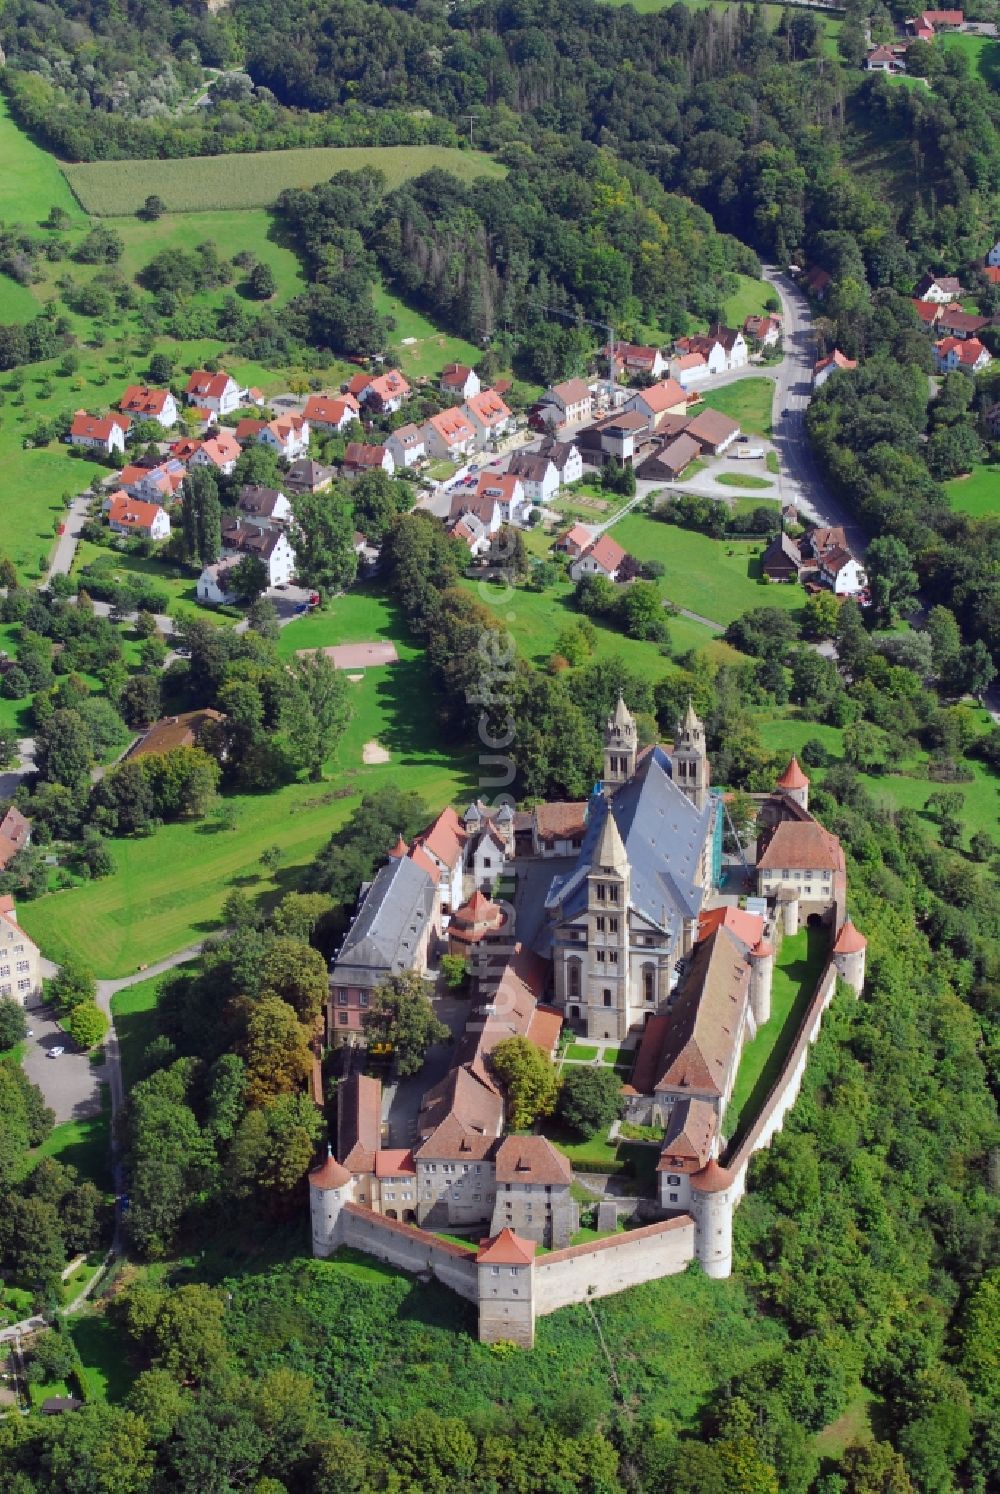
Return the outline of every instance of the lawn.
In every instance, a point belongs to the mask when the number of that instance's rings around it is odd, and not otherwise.
[[[99,1114],[83,1119],[69,1121],[55,1127],[43,1143],[30,1154],[29,1167],[44,1157],[51,1157],[77,1169],[81,1176],[93,1182],[104,1191],[110,1191],[112,1184],[109,1166],[110,1136],[110,1094],[108,1084],[101,1085],[102,1110]],[[19,919],[24,910],[19,907]]]
[[[996,516],[1000,511],[1000,464],[978,464],[969,475],[956,478],[944,483],[954,510],[977,517]]]
[[[380,284],[376,289],[374,298],[376,310],[396,324],[390,334],[392,348],[404,373],[411,378],[428,377],[437,378],[448,363],[455,362],[471,365],[477,363],[482,352],[472,344],[443,332],[421,312],[406,303]]]
[[[749,608],[767,605],[792,610],[802,607],[804,598],[800,587],[772,586],[760,578],[761,542],[722,541],[634,512],[614,526],[613,535],[627,551],[643,561],[657,560],[665,566],[665,574],[656,582],[667,599],[724,626]]]
[[[87,212],[100,216],[120,216],[136,213],[149,193],[159,194],[169,211],[188,212],[212,209],[242,209],[269,206],[286,187],[309,187],[330,179],[336,172],[373,166],[384,172],[390,188],[431,169],[446,169],[466,182],[482,175],[502,176],[505,169],[489,157],[475,151],[428,145],[373,147],[317,147],[165,160],[161,159],[69,164],[63,169],[72,191]]]
[[[743,1048],[733,1092],[724,1116],[724,1131],[733,1142],[751,1125],[780,1072],[827,958],[829,943],[829,930],[802,928],[796,935],[783,938],[774,966],[770,1020],[758,1029],[756,1036]]]
[[[571,1043],[565,1051],[565,1059],[582,1062],[591,1062],[598,1057],[598,1049],[593,1046],[576,1043]]]
[[[69,1329],[81,1359],[82,1371],[90,1400],[115,1402],[123,1399],[129,1390],[133,1377],[123,1350],[120,1336],[99,1309],[89,1307],[69,1320]]]
[[[234,795],[235,831],[208,820],[167,825],[148,838],[114,840],[112,847],[117,869],[113,876],[52,894],[22,907],[22,923],[48,956],[61,961],[73,950],[103,978],[133,974],[141,963],[152,963],[200,939],[217,925],[226,896],[236,886],[267,902],[295,887],[307,865],[332,833],[344,823],[365,791],[400,779],[423,796],[432,810],[472,794],[476,783],[475,763],[441,746],[436,721],[428,708],[431,692],[422,652],[407,639],[404,626],[389,604],[369,593],[357,592],[335,602],[331,608],[291,624],[281,632],[281,650],[286,656],[298,648],[388,635],[396,640],[400,663],[366,671],[363,681],[354,686],[356,713],[327,768],[324,783],[295,782],[267,795]],[[368,766],[362,763],[362,746],[375,738],[391,753],[388,763]],[[273,875],[259,867],[261,852],[276,844],[284,857]]]
[[[155,1013],[160,987],[165,976],[158,976],[138,983],[118,992],[112,997],[111,1008],[119,1043],[123,1079],[126,1093],[142,1075],[141,1060],[144,1050],[157,1034]]]
[[[939,45],[946,49],[963,53],[968,60],[972,73],[977,73],[993,90],[1000,90],[1000,42],[993,38],[964,33],[947,33],[938,38]]]
[[[721,485],[747,490],[770,490],[775,486],[770,480],[748,473],[726,471],[716,476],[715,481]]]
[[[169,596],[168,614],[177,619],[192,618],[233,627],[238,619],[229,613],[201,605],[196,598],[197,577],[194,571],[177,562],[124,554],[86,540],[81,540],[77,548],[71,573],[86,587],[86,578],[80,575],[86,567],[96,562],[114,562],[100,572],[104,578],[132,575],[151,580]]]
[[[771,418],[775,385],[773,379],[759,376],[749,376],[735,382],[704,393],[702,397],[705,406],[712,408],[725,414],[740,424],[742,430],[747,433],[769,436],[771,432]]]
[[[774,290],[765,282],[742,274],[737,277],[739,282],[738,289],[726,300],[724,309],[726,324],[733,327],[741,328],[747,316],[763,314],[766,309],[766,300],[774,295]]]
[[[32,230],[46,217],[53,206],[61,207],[76,220],[83,221],[83,216],[54,157],[36,145],[11,118],[6,98],[0,95],[0,159],[4,163],[0,175],[0,220],[9,226],[17,222]]]
[[[555,641],[560,631],[581,617],[571,606],[573,586],[565,581],[540,593],[518,588],[512,595],[505,589],[471,581],[461,583],[474,592],[478,600],[490,603],[495,593],[498,605],[504,604],[504,620],[522,656],[541,666],[546,665],[555,648]],[[597,639],[590,662],[599,662],[614,658],[624,659],[628,666],[657,681],[668,671],[668,661],[656,643],[632,639],[594,619]],[[685,618],[669,617],[668,624],[672,651],[679,655],[691,649],[704,650],[707,656],[720,663],[737,661],[742,657],[706,626]],[[616,524],[613,534],[620,539],[619,528]]]

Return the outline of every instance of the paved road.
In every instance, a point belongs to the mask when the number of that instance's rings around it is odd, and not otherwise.
[[[87,520],[92,496],[89,492],[77,496],[70,506],[65,519],[65,531],[58,539],[49,574],[69,574],[82,529]]]

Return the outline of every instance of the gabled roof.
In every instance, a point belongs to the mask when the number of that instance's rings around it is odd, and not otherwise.
[[[493,498],[498,502],[510,505],[517,499],[519,491],[523,492],[518,474],[509,471],[502,474],[481,473],[475,491],[475,496]]]
[[[745,946],[722,926],[695,947],[667,1027],[654,1090],[688,1089],[718,1097],[724,1093],[736,1046],[740,1040],[749,981],[749,967]]]
[[[241,454],[241,447],[235,435],[229,429],[220,429],[217,434],[205,440],[200,449],[201,453],[215,465],[220,466],[236,460]]]
[[[583,835],[586,827],[588,805],[586,801],[558,801],[538,804],[531,811],[534,828],[539,839],[546,842]]]
[[[93,416],[81,410],[76,412],[70,428],[71,435],[92,440],[107,441],[114,429],[127,430],[131,420],[126,416],[112,413],[101,417]]]
[[[415,1164],[411,1149],[381,1149],[375,1153],[375,1176],[381,1178],[415,1175]]]
[[[565,406],[577,404],[592,399],[590,388],[584,380],[576,378],[553,385],[548,393]]]
[[[500,424],[511,418],[511,412],[501,397],[492,389],[487,389],[468,398],[465,407],[483,424],[489,427]]]
[[[159,505],[131,498],[126,493],[117,493],[112,498],[108,511],[109,522],[133,529],[147,529],[151,527],[162,511]]]
[[[706,365],[707,360],[703,353],[699,351],[684,353],[674,361],[674,367],[679,372]]]
[[[196,370],[191,374],[184,392],[202,399],[214,398],[219,399],[224,395],[230,384],[235,383],[231,376],[223,370],[213,373],[203,370]]]
[[[411,392],[410,386],[404,376],[397,370],[393,369],[380,376],[369,380],[366,387],[368,395],[373,395],[380,400],[385,401],[396,398],[407,398]]]
[[[694,1097],[677,1102],[671,1109],[657,1171],[690,1173],[703,1167],[710,1158],[717,1127],[716,1113],[712,1103]]]
[[[758,914],[753,914],[732,905],[725,906],[703,911],[699,916],[699,941],[709,937],[718,927],[723,927],[749,949],[753,949],[762,937],[764,926],[764,918]]]
[[[784,559],[797,569],[802,566],[802,559],[799,547],[796,543],[786,532],[783,531],[771,541],[764,553],[761,560],[762,569],[766,570],[769,565],[773,566]]]
[[[120,401],[121,410],[134,414],[155,417],[162,414],[166,401],[172,397],[169,390],[153,388],[145,385],[135,385],[127,388]]]
[[[496,1236],[483,1238],[476,1260],[478,1264],[523,1266],[532,1264],[536,1248],[536,1241],[519,1237],[511,1228],[505,1227]]]
[[[379,870],[369,888],[334,963],[333,978],[338,983],[351,984],[357,974],[367,978],[411,969],[422,934],[432,915],[434,898],[434,883],[429,874],[410,857],[390,861]]]
[[[626,551],[607,533],[603,533],[579,558],[590,556],[600,567],[609,572],[616,572],[626,557]]]
[[[381,468],[386,454],[385,445],[368,445],[358,442],[349,442],[346,447],[344,457],[344,466],[365,469]]]
[[[827,870],[842,873],[845,869],[844,853],[838,838],[811,818],[803,821],[783,821],[777,825],[758,863],[758,870],[792,869]]]
[[[814,366],[814,376],[829,367],[847,371],[857,369],[857,360],[852,360],[835,348],[831,354],[817,362]]]
[[[938,321],[944,309],[941,303],[935,302],[930,302],[917,298],[912,298],[911,303],[918,318],[927,325],[933,325]]]
[[[457,444],[476,438],[475,428],[461,409],[457,408],[439,412],[426,421],[447,444]]]
[[[423,846],[433,858],[451,870],[455,869],[461,859],[467,834],[456,812],[451,806],[447,806],[437,817],[427,829],[415,838],[414,846]]]
[[[355,1074],[342,1081],[337,1093],[338,1132],[337,1143],[342,1163],[354,1172],[370,1172],[374,1170],[376,1156],[381,1142],[381,1083],[370,1076]]]
[[[541,1135],[521,1136],[510,1135],[501,1142],[495,1153],[496,1180],[498,1184],[521,1183],[568,1186],[572,1180],[572,1171],[568,1158]]]
[[[475,371],[469,366],[451,362],[443,368],[440,378],[440,385],[445,388],[455,388],[462,390],[469,377]]]
[[[672,378],[668,378],[639,392],[634,398],[646,405],[654,415],[665,412],[677,405],[686,404],[688,396],[679,384]]]
[[[339,425],[347,414],[358,415],[358,401],[351,395],[333,396],[325,394],[314,394],[307,399],[304,409],[304,418],[315,424],[330,424]]]
[[[719,445],[739,433],[740,427],[738,423],[721,412],[707,406],[695,416],[687,427],[684,433],[704,444]]]

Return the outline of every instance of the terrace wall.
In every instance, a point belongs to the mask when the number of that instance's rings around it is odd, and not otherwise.
[[[388,1219],[359,1204],[346,1203],[342,1215],[342,1231],[338,1243],[350,1246],[413,1274],[429,1273],[464,1298],[474,1301],[478,1299],[478,1276],[474,1252],[440,1239],[434,1235],[415,1226]]]
[[[545,1315],[571,1304],[605,1296],[684,1270],[694,1256],[694,1222],[687,1214],[631,1231],[537,1257],[534,1263],[534,1298],[536,1315]]]

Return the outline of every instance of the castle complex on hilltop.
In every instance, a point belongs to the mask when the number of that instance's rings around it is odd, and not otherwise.
[[[808,781],[794,758],[760,807],[755,889],[748,899],[720,891],[723,799],[712,789],[704,728],[690,704],[671,749],[638,746],[636,722],[620,698],[605,732],[604,777],[585,804],[539,805],[526,812],[474,803],[461,819],[449,808],[410,845],[401,839],[361,896],[356,916],[330,969],[329,1041],[358,1042],[371,993],[393,972],[427,969],[444,949],[469,957],[474,978],[469,1020],[445,1077],[426,1091],[407,1147],[384,1148],[380,1082],[355,1075],[339,1086],[336,1153],[310,1174],[313,1250],[323,1257],[348,1244],[417,1273],[428,1271],[478,1306],[480,1338],[533,1344],[535,1318],[563,1306],[680,1270],[693,1258],[714,1278],[730,1274],[732,1217],[753,1151],[769,1143],[798,1093],[809,1049],[840,976],[860,995],[864,980],[866,942],[846,916],[846,871],[840,843],[808,811]],[[627,1120],[664,1127],[655,1195],[639,1206],[651,1224],[573,1246],[578,1221],[570,1162],[545,1136],[504,1135],[504,1099],[488,1060],[494,1046],[512,1035],[526,1038],[552,1057],[564,1024],[593,1041],[631,1047],[635,1057],[622,1099]],[[776,945],[804,920],[828,930],[830,955],[777,1081],[735,1147],[725,1124],[743,1047],[769,1019]],[[501,874],[516,874],[525,892],[510,907],[490,897]],[[431,1232],[454,1229],[484,1231],[468,1249]]]

